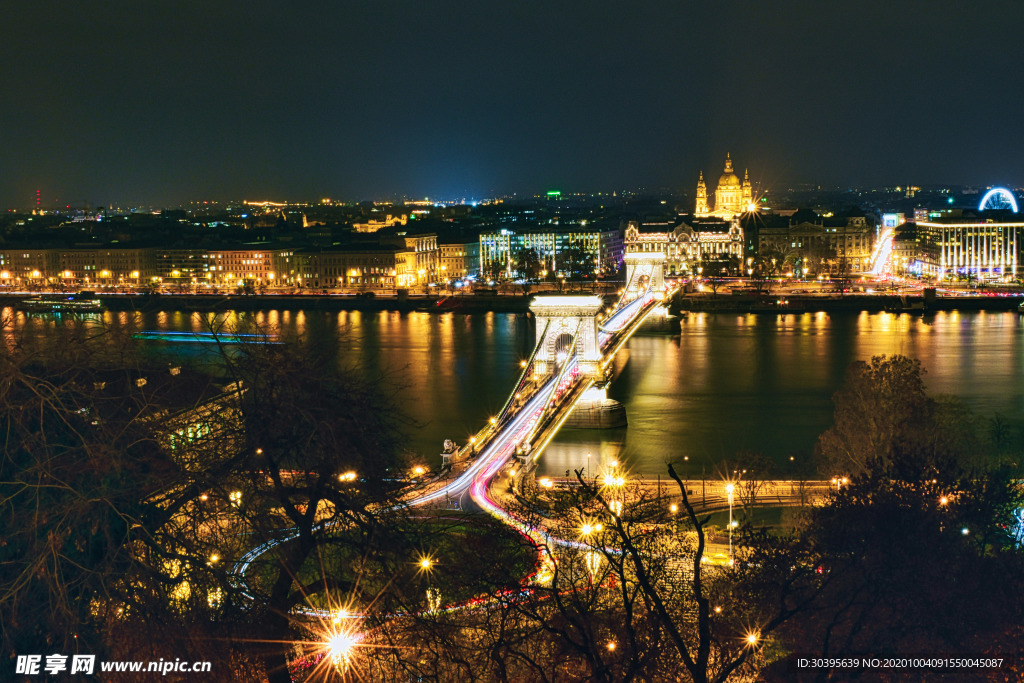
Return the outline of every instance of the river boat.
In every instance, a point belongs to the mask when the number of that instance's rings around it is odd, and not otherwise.
[[[60,314],[69,313],[79,314],[103,312],[105,309],[100,299],[94,297],[91,292],[83,292],[78,294],[44,295],[22,300],[15,306],[24,312]]]

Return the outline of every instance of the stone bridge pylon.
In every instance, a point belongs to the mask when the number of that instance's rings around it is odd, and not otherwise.
[[[604,308],[604,301],[598,296],[559,296],[536,296],[529,307],[536,317],[536,354],[534,360],[534,373],[542,376],[556,373],[562,362],[572,351],[574,345],[581,374],[588,376],[597,376],[600,372],[601,353],[598,341],[598,316]]]
[[[649,288],[655,299],[659,301],[663,300],[665,292],[664,272],[665,254],[660,252],[632,252],[624,254],[624,259],[626,270],[626,284],[623,296],[624,301],[634,300],[645,293]]]

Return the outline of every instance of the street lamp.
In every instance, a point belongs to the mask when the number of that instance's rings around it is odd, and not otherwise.
[[[348,667],[352,651],[356,644],[357,640],[353,634],[344,630],[332,633],[326,644],[327,653],[336,670],[341,674]]]
[[[729,556],[731,561],[733,556],[732,541],[733,519],[733,509],[734,493],[735,487],[731,482],[726,485],[726,491],[728,495],[729,511]]]

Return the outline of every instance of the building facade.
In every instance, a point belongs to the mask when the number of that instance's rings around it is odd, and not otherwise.
[[[691,225],[683,223],[672,226],[658,225],[644,225],[636,221],[630,221],[625,231],[625,253],[663,253],[665,257],[664,271],[667,276],[688,276],[699,271],[701,262],[710,259],[735,258],[738,264],[743,258],[743,233],[737,221]]]
[[[47,278],[56,277],[58,270],[58,260],[56,250],[42,249],[29,249],[9,249],[0,251],[0,286],[12,289],[29,288],[37,288],[45,285]]]
[[[1022,231],[1024,223],[961,219],[950,219],[939,222],[918,222],[917,227],[920,236],[936,245],[938,261],[935,275],[940,279],[950,279],[962,277],[986,280],[1015,279],[1018,275]]]
[[[865,272],[870,269],[875,230],[864,217],[857,216],[846,219],[825,219],[820,222],[806,222],[792,223],[784,227],[761,227],[758,233],[758,259],[772,258],[787,262],[789,266],[799,270],[799,276],[826,274]]]
[[[441,282],[479,276],[480,270],[480,242],[476,240],[470,241],[457,241],[438,244]]]
[[[566,225],[557,230],[535,226],[521,228],[503,229],[480,233],[479,245],[480,273],[498,277],[514,277],[520,274],[515,270],[522,251],[534,251],[542,269],[542,275],[558,273],[561,261],[559,256],[568,250],[577,248],[583,250],[592,263],[592,274],[603,276],[616,272],[622,267],[625,250],[621,231],[616,228],[597,228],[589,229],[582,225]]]
[[[365,245],[359,247],[335,251],[324,251],[299,255],[296,260],[300,272],[296,277],[296,282],[302,286],[313,289],[339,290],[352,292],[387,291],[396,289],[397,249],[393,247],[373,245]]]
[[[181,286],[198,287],[210,284],[210,266],[209,257],[205,249],[157,249],[155,255],[156,274],[160,282],[174,286]]]
[[[211,284],[227,287],[237,287],[247,282],[257,286],[269,286],[273,284],[277,275],[273,267],[273,250],[267,247],[253,249],[225,249],[209,250],[207,253],[209,272]]]

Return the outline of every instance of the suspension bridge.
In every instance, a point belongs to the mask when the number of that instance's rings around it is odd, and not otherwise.
[[[529,359],[522,363],[522,372],[499,413],[465,445],[444,455],[447,464],[458,474],[443,486],[409,500],[409,505],[425,505],[440,501],[461,500],[467,492],[478,507],[492,511],[485,494],[489,482],[504,466],[532,467],[579,401],[593,389],[600,389],[610,381],[610,365],[615,355],[653,311],[662,305],[667,293],[662,274],[663,255],[655,253],[627,254],[627,280],[617,302],[610,308],[597,296],[537,296],[531,305],[536,321],[536,343]]]

